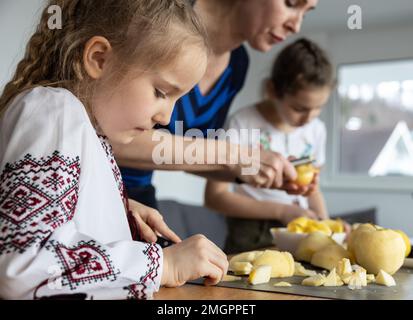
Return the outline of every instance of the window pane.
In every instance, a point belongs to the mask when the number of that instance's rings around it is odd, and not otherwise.
[[[339,167],[340,173],[376,176],[413,176],[413,60],[406,60],[392,61],[346,65],[340,66],[338,72],[339,83],[340,119],[340,160]]]

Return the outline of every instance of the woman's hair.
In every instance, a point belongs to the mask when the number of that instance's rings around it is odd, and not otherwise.
[[[273,66],[270,80],[278,97],[282,98],[288,94],[295,94],[301,90],[311,87],[316,87],[333,86],[335,82],[334,77],[333,67],[326,53],[315,43],[305,38],[301,38],[284,48],[277,57]]]
[[[48,86],[61,87],[70,90],[85,103],[93,85],[83,67],[83,50],[88,40],[95,36],[105,37],[111,43],[116,61],[116,73],[120,76],[124,75],[132,66],[138,65],[147,71],[154,65],[170,63],[180,54],[184,43],[199,45],[208,52],[207,34],[188,0],[50,0],[42,12],[41,19],[36,31],[28,42],[24,58],[19,62],[15,73],[12,79],[5,87],[0,99],[0,118],[4,112],[9,102],[18,94],[27,89],[39,86]],[[61,7],[62,17],[62,29],[50,29],[47,24],[51,16],[48,12],[48,8],[53,5]]]

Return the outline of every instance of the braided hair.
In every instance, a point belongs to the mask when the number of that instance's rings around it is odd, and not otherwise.
[[[93,89],[93,84],[83,67],[83,52],[85,44],[94,36],[104,36],[110,43],[118,63],[117,71],[120,75],[124,75],[130,67],[137,64],[150,68],[154,64],[171,62],[179,54],[183,43],[190,41],[204,47],[208,51],[207,34],[188,0],[49,0],[41,15],[40,21],[35,32],[31,37],[27,45],[24,57],[18,64],[14,76],[6,85],[0,99],[0,117],[3,115],[8,105],[14,97],[23,91],[38,86],[46,86],[61,87],[70,90],[87,106],[87,96]],[[55,4],[61,8],[62,16],[62,29],[49,29],[48,22],[50,15],[47,8]]]

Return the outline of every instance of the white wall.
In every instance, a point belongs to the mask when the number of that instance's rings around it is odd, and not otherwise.
[[[15,69],[17,63],[23,56],[25,46],[30,36],[33,32],[37,23],[44,0],[1,0],[0,5],[0,39],[1,43],[0,58],[0,91],[10,78]]]

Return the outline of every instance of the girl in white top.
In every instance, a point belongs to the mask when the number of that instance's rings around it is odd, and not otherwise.
[[[100,0],[54,0],[44,10],[38,28],[28,44],[24,59],[19,63],[14,78],[6,85],[0,101],[0,299],[38,299],[62,297],[100,299],[150,298],[161,286],[180,286],[188,280],[205,276],[205,284],[216,284],[227,271],[226,255],[203,236],[198,235],[182,241],[162,221],[160,214],[126,198],[119,170],[113,156],[110,143],[126,144],[156,124],[168,124],[175,101],[199,81],[205,70],[208,50],[203,30],[187,0],[106,0],[103,5]],[[60,6],[62,14],[62,29],[50,29],[48,9],[51,4]],[[178,243],[163,250],[155,243],[158,233]]]
[[[327,101],[333,85],[333,69],[326,54],[314,43],[306,39],[300,39],[283,49],[275,61],[271,77],[267,84],[268,99],[255,105],[245,108],[234,114],[227,124],[227,128],[236,129],[249,129],[249,135],[231,135],[232,142],[244,145],[248,144],[257,147],[279,153],[286,157],[299,157],[310,156],[316,158],[316,166],[321,167],[325,161],[325,152],[326,132],[324,124],[317,118],[322,108]],[[329,217],[322,194],[318,187],[318,176],[312,183],[307,193],[303,195],[294,195],[285,191],[256,188],[244,184],[236,185],[233,193],[229,189],[229,184],[218,182],[208,181],[205,198],[207,206],[221,212],[227,216],[229,234],[227,240],[225,249],[227,254],[271,245],[271,236],[269,232],[270,227],[285,225],[296,217],[304,216],[323,219]]]

